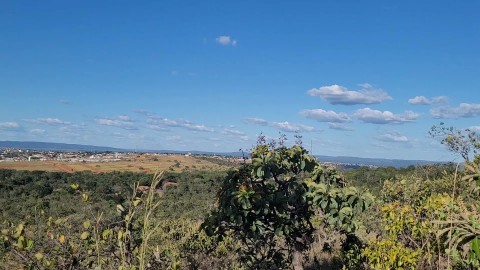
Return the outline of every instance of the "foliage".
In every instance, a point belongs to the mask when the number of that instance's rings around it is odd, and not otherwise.
[[[430,131],[430,135],[433,137],[438,137],[442,138],[441,143],[447,146],[447,147],[451,152],[459,154],[464,160],[469,161],[472,151],[475,156],[480,149],[480,134],[478,134],[474,131],[470,129],[466,129],[462,130],[451,127],[446,127],[443,122],[438,125],[439,126],[433,125]]]
[[[383,270],[398,269],[417,269],[416,266],[420,252],[421,251],[417,249],[413,249],[406,247],[400,243],[394,240],[390,239],[383,239],[377,242],[372,243],[363,251],[363,255],[367,258],[368,267],[369,266],[373,269]]]
[[[73,227],[67,218],[54,219],[50,216],[44,224],[40,223],[34,224],[31,232],[27,232],[23,223],[19,224],[14,230],[5,229],[1,232],[4,234],[3,243],[14,256],[21,260],[15,263],[36,269],[101,269],[105,266],[120,269],[145,269],[146,256],[145,256],[150,236],[156,229],[149,226],[149,216],[159,203],[154,203],[155,196],[154,187],[159,184],[159,177],[155,177],[149,193],[143,197],[137,197],[135,187],[131,199],[126,201],[124,205],[118,204],[117,209],[119,213],[119,218],[116,222],[108,224],[103,217],[103,212],[95,212],[92,206],[88,192],[83,190],[80,185],[74,183],[70,185],[71,190],[79,195],[85,207],[90,212],[91,217],[84,220],[81,227]],[[138,208],[142,203],[146,205],[142,209]],[[143,222],[143,228],[137,225]],[[138,215],[140,211],[144,215]],[[34,231],[37,235],[32,235]]]
[[[311,222],[312,216],[321,215],[326,225],[337,228],[341,233],[353,233],[359,225],[355,217],[366,208],[373,199],[368,193],[359,192],[353,187],[347,187],[341,176],[332,168],[324,168],[299,145],[290,147],[260,144],[252,152],[252,165],[230,173],[225,179],[218,195],[219,206],[206,221],[204,225],[208,233],[223,236],[231,232],[242,244],[242,259],[247,268],[264,269],[275,269],[282,268],[291,263],[300,270],[302,263],[301,253],[312,243],[312,234],[315,229]]]
[[[383,229],[377,232],[377,237],[368,242],[368,246],[362,252],[371,267],[377,269],[390,269],[407,267],[418,269],[473,268],[478,268],[480,264],[477,256],[479,231],[478,230],[478,178],[479,174],[477,153],[478,145],[475,133],[468,130],[460,131],[453,128],[445,128],[442,123],[439,127],[433,127],[431,132],[432,136],[443,136],[442,143],[447,145],[450,150],[459,154],[466,159],[465,170],[459,170],[459,166],[454,167],[450,164],[432,167],[424,167],[409,175],[404,175],[397,180],[385,181],[382,191],[381,217]],[[475,159],[474,163],[468,160],[469,155],[473,152]],[[382,248],[388,251],[382,253]]]
[[[70,174],[64,173],[54,174],[57,178],[47,179],[52,173],[35,172],[0,171],[5,177],[0,182],[22,190],[25,185],[35,185],[38,181],[49,180],[55,188],[54,193],[67,197],[60,200],[72,210],[68,215],[63,212],[56,212],[49,207],[39,209],[24,207],[30,202],[15,202],[25,208],[25,215],[9,215],[11,212],[3,212],[6,220],[21,220],[17,222],[5,222],[2,226],[0,248],[0,269],[9,269],[21,267],[36,269],[94,269],[95,267],[103,269],[148,269],[187,268],[194,265],[204,268],[220,269],[220,264],[230,269],[235,269],[235,245],[228,237],[223,241],[214,241],[203,232],[198,231],[200,221],[191,218],[203,216],[212,204],[220,172],[196,172],[177,174],[166,174],[153,180],[142,180],[144,184],[148,184],[152,187],[145,192],[137,192],[134,179],[141,179],[139,174],[125,173],[126,177],[116,183],[115,189],[123,192],[117,196],[118,205],[108,196],[99,196],[98,189],[104,189],[103,185],[111,183],[102,179],[122,177],[120,173],[100,174]],[[175,182],[179,185],[163,190],[159,189],[164,181]],[[98,181],[95,186],[82,177],[91,177]],[[30,181],[23,181],[37,175],[43,177]],[[194,185],[187,187],[189,179],[194,180]],[[75,182],[65,183],[74,176]],[[182,206],[187,212],[178,211]],[[204,257],[208,249],[210,256]],[[36,200],[46,200],[39,196]],[[93,191],[86,188],[93,187]],[[177,202],[182,202],[181,207]]]
[[[480,269],[480,163],[478,137],[473,131],[447,128],[442,124],[430,130],[433,136],[440,136],[447,147],[465,158],[465,163],[456,165],[451,163],[393,168],[361,168],[341,172],[321,166],[301,145],[284,147],[285,137],[267,144],[264,137],[259,138],[259,145],[252,150],[252,162],[227,172],[185,171],[181,173],[165,173],[160,177],[144,174],[114,172],[97,174],[90,172],[67,173],[0,170],[0,233],[0,269],[290,269],[341,269]],[[367,187],[380,199],[374,200],[371,194],[362,190]],[[148,188],[138,189],[138,183]]]
[[[162,202],[154,218],[163,219],[176,219],[185,218],[193,220],[201,220],[209,212],[213,209],[215,201],[215,195],[219,189],[222,180],[225,176],[224,172],[207,171],[205,172],[192,171],[179,174],[170,174],[164,176],[163,182],[176,182],[178,185],[174,187],[167,187],[161,198]]]

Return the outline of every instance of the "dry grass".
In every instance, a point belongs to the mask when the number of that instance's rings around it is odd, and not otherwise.
[[[230,167],[221,165],[192,156],[177,155],[161,156],[157,156],[155,161],[151,156],[148,157],[140,155],[133,158],[129,161],[101,162],[72,162],[50,161],[13,162],[0,162],[0,169],[32,170],[69,172],[84,171],[88,170],[96,173],[118,171],[141,172],[152,173],[160,171],[171,171],[178,172],[186,170],[225,170]]]

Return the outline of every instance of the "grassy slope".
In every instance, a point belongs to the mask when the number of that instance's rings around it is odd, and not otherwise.
[[[173,171],[178,172],[189,169],[206,170],[210,170],[215,171],[228,169],[230,166],[221,165],[204,159],[197,158],[193,156],[175,155],[171,155],[167,156],[158,156],[156,160],[140,156],[130,161],[102,162],[71,162],[49,161],[14,162],[0,162],[0,169],[32,170],[51,171],[66,172],[87,171],[87,170],[98,173],[103,172],[121,171],[153,173],[159,171]]]

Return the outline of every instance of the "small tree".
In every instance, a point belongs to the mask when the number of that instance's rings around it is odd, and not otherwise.
[[[459,154],[465,161],[469,162],[469,157],[472,153],[476,158],[480,149],[480,135],[474,131],[470,129],[466,129],[462,130],[451,127],[446,127],[442,121],[438,126],[434,125],[431,129],[429,133],[432,137],[437,137],[441,138],[441,144],[446,145],[449,151]]]
[[[218,207],[203,224],[208,233],[223,236],[231,234],[242,242],[242,261],[249,269],[281,269],[292,263],[295,269],[303,269],[303,252],[312,242],[312,234],[315,229],[311,222],[313,216],[320,215],[328,226],[337,228],[341,233],[352,234],[358,226],[355,217],[369,205],[373,198],[369,193],[360,193],[353,187],[346,187],[344,180],[333,168],[324,168],[300,146],[296,145],[289,148],[271,143],[267,146],[264,141],[252,151],[252,164],[230,173],[225,179],[218,195]]]

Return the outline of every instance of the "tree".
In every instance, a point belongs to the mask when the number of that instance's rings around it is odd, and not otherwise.
[[[463,159],[468,162],[469,161],[469,157],[472,153],[476,157],[480,148],[480,135],[474,131],[470,129],[466,129],[462,130],[451,127],[446,127],[442,121],[438,126],[433,125],[429,133],[433,137],[438,137],[442,138],[441,143],[447,146],[449,151],[455,153],[460,154]]]
[[[204,226],[208,234],[215,234],[221,236],[232,235],[242,242],[242,261],[249,269],[281,269],[291,263],[295,269],[303,269],[303,252],[312,242],[312,234],[315,229],[311,221],[315,215],[322,217],[325,224],[332,227],[345,234],[352,234],[359,225],[355,218],[368,207],[373,198],[368,192],[360,192],[353,187],[347,187],[342,177],[332,168],[324,168],[299,145],[288,148],[281,143],[278,148],[274,142],[266,145],[264,139],[252,152],[252,164],[231,172],[224,180],[218,195],[218,206],[205,221]]]

